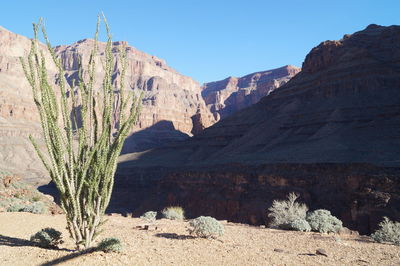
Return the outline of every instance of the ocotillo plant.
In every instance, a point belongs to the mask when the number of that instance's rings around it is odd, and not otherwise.
[[[50,43],[41,20],[37,24],[33,24],[34,36],[32,40],[30,53],[26,59],[20,58],[27,80],[32,88],[34,101],[39,112],[46,150],[42,151],[37,142],[30,135],[30,140],[59,192],[61,201],[61,206],[66,215],[68,229],[78,249],[90,247],[99,232],[99,228],[104,222],[104,213],[109,203],[113,187],[117,161],[124,142],[132,127],[137,121],[140,110],[141,96],[137,97],[134,93],[124,93],[124,77],[127,63],[125,49],[114,56],[111,34],[106,20],[103,16],[108,38],[102,63],[104,71],[104,76],[101,88],[95,88],[95,70],[98,53],[98,37],[101,19],[98,18],[93,48],[85,71],[80,61],[79,78],[70,86],[66,81],[61,59],[57,57]],[[38,34],[41,29],[49,52],[58,70],[56,85],[51,83],[48,78],[44,52],[39,46]],[[119,89],[113,86],[114,67],[116,62],[120,65],[119,76]]]

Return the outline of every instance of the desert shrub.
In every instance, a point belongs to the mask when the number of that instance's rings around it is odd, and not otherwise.
[[[23,211],[23,210],[26,206],[26,205],[19,203],[11,203],[11,205],[7,208],[7,212],[19,212]]]
[[[289,226],[289,229],[297,231],[308,232],[312,231],[311,230],[311,228],[309,224],[306,220],[302,219],[297,219],[292,221],[291,221],[288,226]]]
[[[311,227],[312,231],[320,232],[323,233],[338,232],[342,227],[342,223],[339,219],[334,216],[332,216],[330,211],[322,209],[320,209],[312,212],[308,214],[307,215],[306,219]]]
[[[191,234],[194,234],[199,237],[208,238],[215,238],[224,234],[224,227],[219,221],[212,217],[208,216],[201,216],[197,218],[190,221],[189,225],[193,228],[189,230]]]
[[[41,197],[38,195],[36,195],[32,197],[31,201],[36,202],[37,202],[41,200]]]
[[[23,199],[24,197],[24,195],[22,193],[18,192],[15,194],[14,193],[14,197],[19,199]]]
[[[41,202],[36,202],[32,204],[25,204],[20,201],[11,201],[10,204],[7,209],[7,212],[28,212],[36,214],[42,214],[46,212],[47,210],[46,206]]]
[[[121,242],[118,238],[106,238],[102,240],[97,247],[98,250],[108,253],[109,252],[121,252],[123,248]]]
[[[162,213],[163,217],[168,219],[175,220],[181,220],[185,219],[184,212],[183,208],[178,206],[170,206],[172,207],[168,207],[164,209],[163,209]]]
[[[139,217],[143,220],[147,222],[148,222],[152,223],[156,221],[157,212],[153,211],[149,211],[145,212],[142,216]]]
[[[280,228],[285,229],[290,229],[289,224],[293,221],[300,219],[305,220],[308,207],[304,204],[296,202],[298,195],[294,193],[290,193],[287,198],[287,200],[274,200],[272,206],[268,209],[270,213],[267,215],[272,218],[271,226]]]
[[[45,228],[35,234],[29,239],[37,245],[44,248],[57,248],[59,244],[63,243],[62,238],[62,233],[59,231],[53,228]]]
[[[47,210],[46,206],[41,202],[34,202],[33,204],[29,205],[25,205],[23,209],[20,211],[27,212],[28,212],[36,214],[42,214],[46,212]]]
[[[385,242],[394,243],[392,244],[400,245],[400,222],[396,222],[392,221],[386,217],[384,217],[384,219],[379,225],[380,228],[370,236],[376,241],[380,243]]]

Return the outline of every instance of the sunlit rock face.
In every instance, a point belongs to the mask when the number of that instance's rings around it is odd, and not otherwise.
[[[27,38],[13,33],[1,27],[0,28],[0,168],[25,177],[27,180],[32,181],[42,178],[47,179],[43,168],[36,155],[28,138],[30,134],[37,138],[41,138],[41,131],[38,113],[34,104],[31,88],[25,78],[19,57],[25,57],[29,52],[31,45],[31,41]],[[49,63],[48,68],[50,78],[54,78],[57,69]],[[50,62],[49,54],[45,52],[46,59]],[[44,45],[38,48],[44,50]]]
[[[201,96],[200,84],[189,77],[180,74],[166,64],[164,60],[140,51],[130,46],[125,42],[113,42],[113,51],[117,54],[120,49],[125,49],[128,66],[126,70],[125,89],[144,93],[142,110],[139,120],[132,133],[146,130],[146,134],[141,133],[128,137],[122,153],[140,151],[146,148],[153,148],[172,141],[180,140],[197,133],[216,122],[211,113],[207,108]],[[55,48],[56,53],[62,60],[64,68],[67,72],[67,80],[72,81],[78,74],[79,61],[88,62],[94,41],[86,39],[68,46],[59,46]],[[118,87],[121,65],[117,58],[115,65],[114,85]],[[101,64],[97,64],[95,71],[98,83],[97,87],[101,86],[103,69]],[[99,43],[98,62],[104,53],[106,43]]]
[[[260,72],[256,72],[239,78],[235,77],[229,77],[223,80],[203,84],[202,95],[207,105],[217,120],[222,119],[242,109],[250,106],[258,102],[263,97],[269,94],[276,89],[285,84],[298,73],[299,73],[301,69],[297,67],[288,65],[280,68]]]
[[[124,152],[132,152],[155,147],[172,141],[181,140],[199,132],[215,122],[212,114],[207,108],[201,96],[201,88],[199,83],[190,78],[180,74],[168,66],[165,61],[154,56],[149,55],[130,46],[125,42],[113,42],[113,51],[116,56],[120,48],[126,49],[128,63],[125,86],[126,90],[133,90],[144,93],[142,111],[138,123],[133,130],[124,147]],[[0,168],[10,171],[34,182],[48,181],[47,175],[32,148],[27,138],[31,134],[40,139],[41,133],[39,118],[33,102],[31,89],[25,77],[18,57],[26,57],[31,46],[31,41],[27,38],[13,33],[0,27]],[[67,46],[55,46],[55,53],[61,60],[66,72],[66,78],[72,85],[72,79],[77,78],[79,64],[87,65],[94,40],[86,39]],[[100,58],[104,55],[105,43],[99,43],[95,73],[97,79],[96,88],[101,87],[103,68]],[[39,48],[43,50],[47,61],[49,77],[54,84],[57,72],[43,44]],[[113,80],[114,84],[118,87],[120,62],[116,58]],[[146,129],[146,134],[133,134]]]

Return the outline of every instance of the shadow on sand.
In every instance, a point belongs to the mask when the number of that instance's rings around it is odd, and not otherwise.
[[[96,251],[96,248],[90,248],[83,251],[77,252],[75,252],[53,260],[45,263],[41,264],[41,266],[48,266],[57,265],[61,263],[63,263],[69,260],[71,260],[84,255],[92,253]]]
[[[0,236],[0,246],[9,246],[13,247],[30,246],[34,247],[41,248],[33,242],[25,239],[23,239],[12,237],[1,235]],[[70,252],[74,251],[74,250],[63,248],[53,248],[53,250],[67,251]]]
[[[188,235],[179,235],[175,233],[159,233],[154,235],[157,237],[171,239],[185,240],[190,239],[194,239],[195,237]]]
[[[95,248],[91,248],[80,252],[75,252],[75,250],[68,249],[64,248],[56,248],[52,250],[54,250],[72,252],[72,253],[45,263],[41,264],[43,266],[57,265],[59,264],[78,257],[87,254],[95,252],[96,250]],[[41,248],[36,245],[32,242],[28,240],[12,237],[1,235],[0,236],[0,246],[21,247],[25,246],[28,247],[34,247]]]
[[[13,247],[28,246],[35,246],[35,244],[33,242],[23,239],[11,237],[0,235],[0,246],[9,246]]]

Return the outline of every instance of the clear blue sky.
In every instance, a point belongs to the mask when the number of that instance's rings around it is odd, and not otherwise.
[[[115,40],[126,40],[131,45],[143,51],[165,59],[169,65],[181,73],[192,77],[200,83],[222,79],[228,76],[241,76],[252,72],[270,69],[289,64],[300,66],[310,49],[325,40],[339,39],[345,34],[360,30],[372,23],[383,25],[400,24],[400,0],[332,0],[318,0],[254,1],[182,0],[102,1],[69,0],[65,1],[15,1],[2,1],[0,12],[0,25],[16,33],[32,37],[31,23],[42,16],[45,20],[49,36],[53,44],[69,44],[81,39],[93,36],[97,14],[103,10],[109,22]]]

